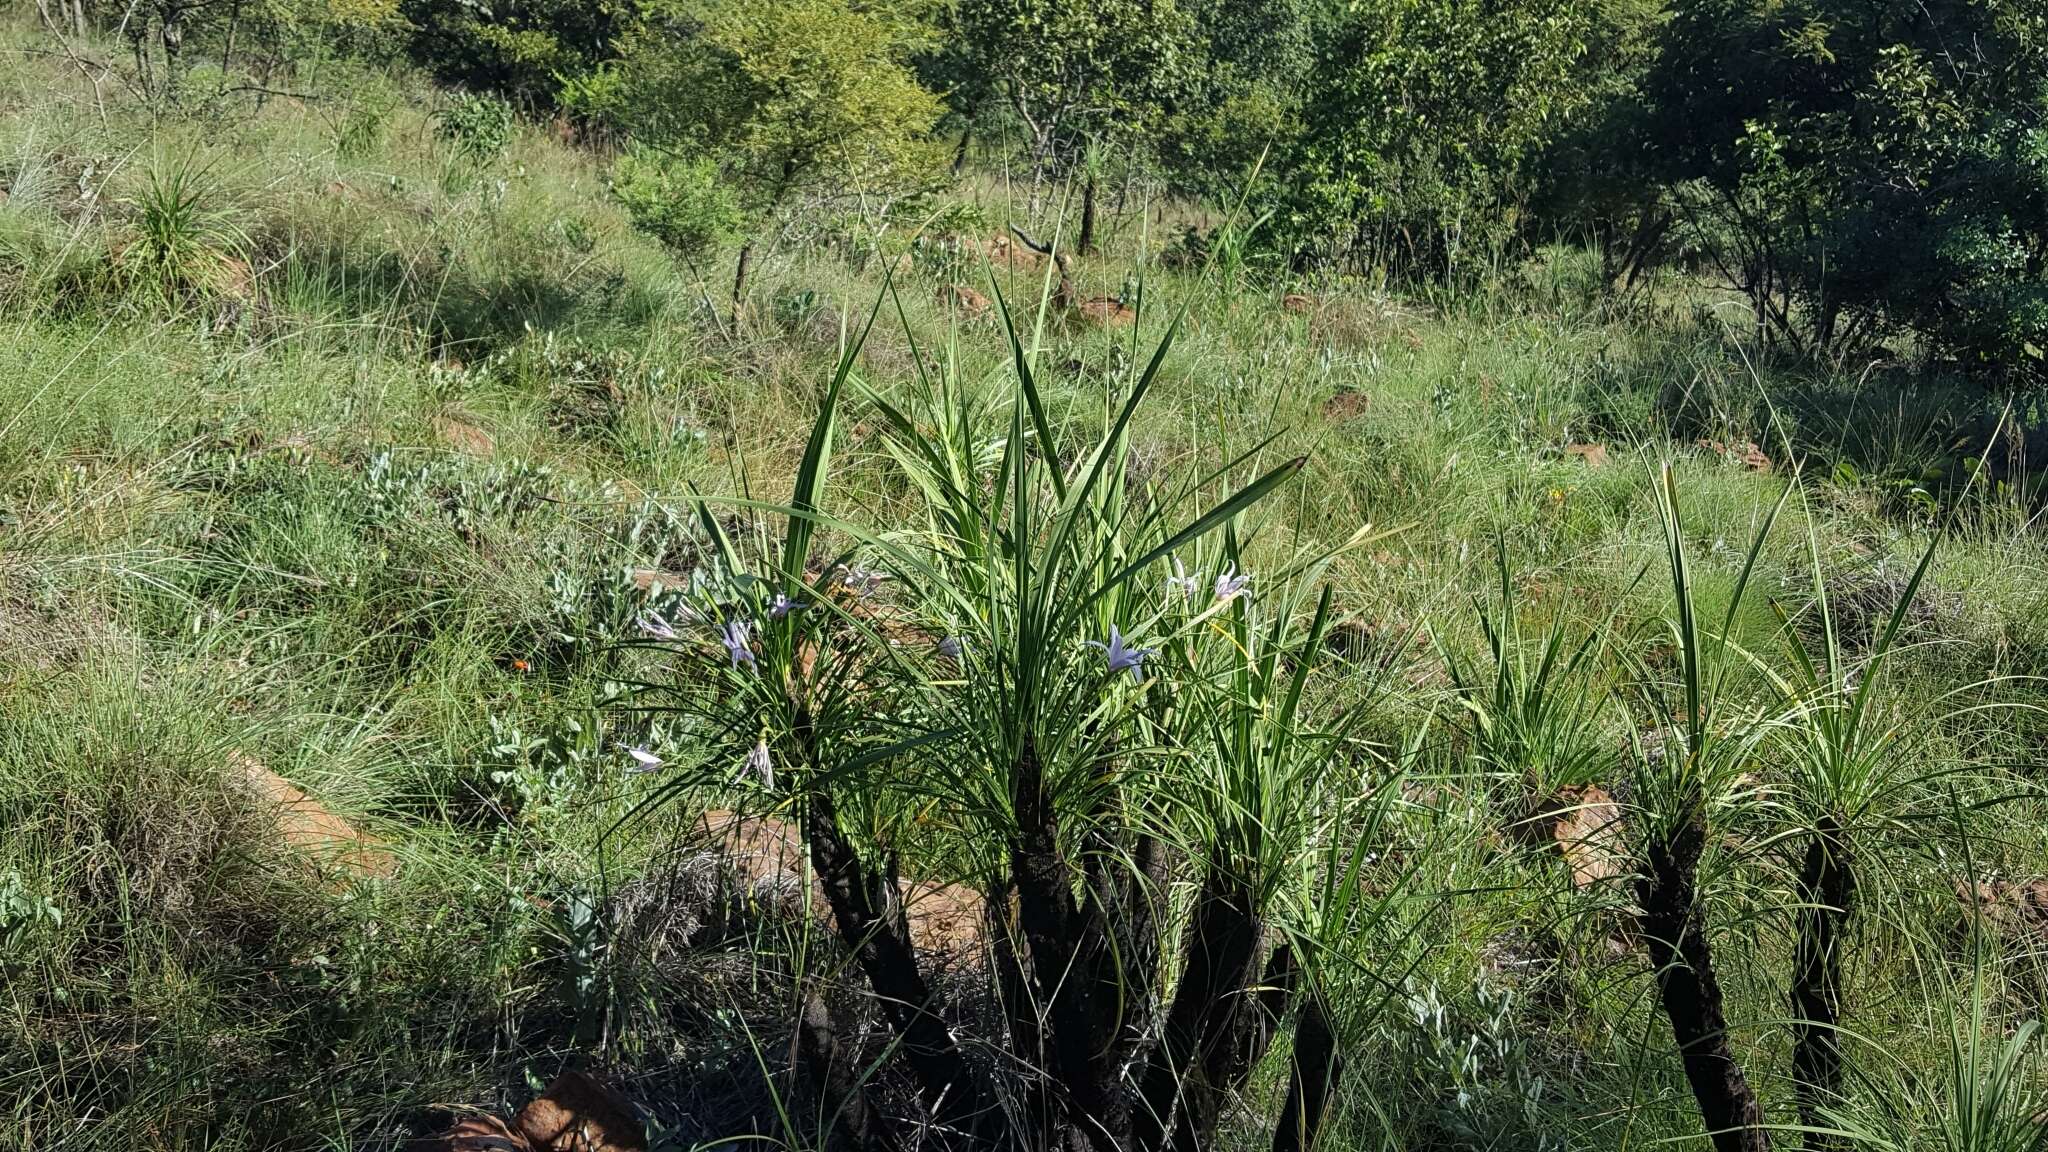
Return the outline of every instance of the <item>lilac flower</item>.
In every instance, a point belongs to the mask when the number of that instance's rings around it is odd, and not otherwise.
[[[1201,582],[1200,572],[1191,575],[1186,572],[1179,558],[1174,556],[1172,563],[1174,575],[1167,578],[1166,587],[1169,595],[1177,593],[1184,598],[1191,598],[1198,592]]]
[[[1252,579],[1249,573],[1238,574],[1235,565],[1229,565],[1219,574],[1214,584],[1214,593],[1217,600],[1229,600],[1243,593],[1248,587]]]
[[[630,770],[636,773],[652,772],[662,767],[664,763],[663,759],[644,746],[630,746],[619,742],[616,746],[634,761],[634,767]]]
[[[731,660],[731,666],[736,669],[743,660],[750,668],[758,670],[756,660],[750,646],[750,632],[748,623],[743,620],[734,620],[726,622],[721,628],[721,643],[728,652]]]
[[[769,619],[781,620],[792,612],[804,610],[807,606],[807,602],[793,601],[785,594],[778,592],[768,610]]]
[[[956,636],[948,636],[941,639],[937,645],[937,651],[939,655],[947,659],[958,661],[964,656],[965,646],[963,638]]]
[[[672,641],[678,639],[678,634],[672,625],[660,616],[651,612],[642,615],[637,622],[642,634],[664,641]]]
[[[1152,650],[1129,647],[1117,628],[1113,624],[1108,643],[1087,640],[1088,645],[1102,650],[1106,654],[1109,673],[1129,670],[1134,680],[1142,679],[1142,661],[1154,654]]]
[[[743,769],[743,775],[751,775],[765,788],[771,789],[775,786],[772,762],[768,746],[764,740],[759,740],[746,757]]]

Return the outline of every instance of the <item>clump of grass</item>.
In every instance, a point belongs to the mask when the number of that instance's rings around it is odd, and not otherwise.
[[[130,234],[116,252],[115,265],[124,286],[157,306],[177,308],[208,297],[245,295],[249,288],[249,266],[240,256],[249,246],[236,206],[229,202],[209,163],[194,152],[178,153],[160,153],[147,168],[142,185],[130,200]]]

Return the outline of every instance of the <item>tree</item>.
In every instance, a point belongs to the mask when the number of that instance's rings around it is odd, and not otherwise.
[[[837,0],[707,0],[675,6],[627,44],[620,58],[569,90],[571,105],[619,130],[647,149],[714,161],[747,218],[734,279],[733,303],[739,309],[756,241],[798,203],[819,204],[865,195],[886,199],[928,186],[942,166],[942,154],[929,137],[942,108],[938,98],[918,84],[907,65],[927,33],[910,14]]]
[[[2039,349],[2048,344],[2048,89],[2048,35],[2038,6],[1982,0],[1886,0],[1686,0],[1675,9],[1649,89],[1657,114],[1648,127],[1672,185],[1696,190],[1681,201],[1697,240],[1752,303],[1757,326],[1766,338],[1799,354],[1837,357],[1898,325],[1917,332],[1936,350],[1975,365],[2040,369]]]
[[[1514,235],[1534,162],[1566,121],[1586,107],[1589,99],[1577,67],[1594,16],[1589,7],[1552,0],[1516,0],[1482,5],[1463,0],[1415,0],[1398,4],[1353,5],[1333,15],[1320,33],[1295,132],[1278,157],[1278,189],[1266,239],[1302,264],[1320,259],[1366,259],[1430,271],[1455,266],[1470,249],[1484,250]]]
[[[466,0],[400,0],[399,11],[412,28],[406,48],[413,59],[442,82],[475,90],[495,92],[528,111],[554,107],[564,80],[583,76],[611,57],[618,42],[630,34],[638,19],[633,6],[612,0],[497,0],[491,3],[473,3]]]
[[[1178,0],[962,0],[950,16],[948,33],[970,46],[985,76],[991,77],[1024,130],[1031,171],[1031,207],[1035,213],[1045,178],[1069,171],[1090,143],[1133,149],[1149,139],[1193,80],[1200,56],[1194,21]],[[1092,208],[1096,183],[1090,177],[1083,186],[1083,215]]]
[[[1197,35],[1194,51],[1198,65],[1159,132],[1155,145],[1168,185],[1185,192],[1228,199],[1267,149],[1293,132],[1301,86],[1314,64],[1315,48],[1310,6],[1305,0],[1183,0]]]

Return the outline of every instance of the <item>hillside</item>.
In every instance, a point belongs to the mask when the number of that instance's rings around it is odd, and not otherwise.
[[[1442,290],[1242,267],[1189,243],[1229,210],[1141,192],[1102,205],[1098,251],[1073,263],[1075,293],[1135,307],[1135,323],[1103,326],[1060,304],[1056,270],[1004,230],[1062,236],[1063,186],[1038,209],[992,165],[902,215],[821,214],[762,241],[737,315],[729,250],[697,268],[636,229],[610,188],[612,153],[522,120],[501,154],[470,155],[443,128],[450,97],[405,74],[307,74],[301,86],[169,115],[95,87],[16,28],[0,69],[0,1149],[391,1149],[471,1109],[510,1114],[565,1068],[592,1069],[642,1109],[660,1148],[745,1138],[824,1144],[800,1024],[828,1015],[881,1116],[931,1119],[930,1080],[885,1059],[904,1024],[804,875],[806,820],[822,797],[896,896],[977,1076],[1001,1082],[998,932],[1012,897],[991,809],[1027,825],[1016,779],[976,792],[977,757],[1051,763],[1067,902],[1082,908],[1112,839],[1157,849],[1151,940],[1191,939],[1236,836],[1272,899],[1243,948],[1316,955],[1313,996],[1275,1016],[1215,1102],[1219,1146],[1261,1146],[1298,1088],[1307,1004],[1331,1018],[1343,1051],[1323,1148],[1616,1148],[1705,1143],[1648,944],[1659,829],[1702,830],[1699,915],[1726,997],[1727,1039],[1774,1126],[1799,1122],[1794,984],[1809,924],[1816,763],[1853,698],[1871,766],[1854,801],[1855,912],[1835,946],[1851,1089],[1825,1114],[1866,1147],[2031,1148],[2046,1083],[2028,1032],[2048,991],[2041,688],[2048,666],[2048,559],[2026,447],[2039,444],[2040,402],[1899,373],[1782,366],[1723,323],[1730,298],[1674,269],[1618,300],[1594,254],[1560,245]],[[1973,1085],[2001,1077],[2013,1094],[1988,1106],[2014,1143],[1943,1143]],[[1167,1002],[1196,966],[1169,959],[1131,1003]],[[1044,541],[1035,584],[1008,546]],[[784,515],[810,478],[821,520]],[[843,724],[822,739],[776,709]],[[813,446],[832,407],[829,468]]]

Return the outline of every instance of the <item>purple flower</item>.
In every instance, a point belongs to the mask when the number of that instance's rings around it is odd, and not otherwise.
[[[1172,564],[1174,575],[1167,578],[1166,585],[1169,595],[1177,593],[1184,598],[1192,598],[1200,588],[1201,580],[1199,572],[1192,575],[1187,573],[1178,557],[1173,557]]]
[[[633,760],[635,765],[631,770],[636,773],[652,772],[662,767],[664,763],[663,759],[644,746],[630,746],[619,742],[617,747]]]
[[[672,625],[656,613],[642,614],[637,623],[642,633],[663,641],[672,641],[678,639],[678,634]]]
[[[937,645],[937,651],[940,656],[952,660],[958,661],[964,656],[965,646],[963,638],[956,636],[948,636],[941,639]]]
[[[1234,564],[1225,568],[1216,579],[1214,589],[1216,600],[1229,600],[1243,593],[1248,587],[1252,579],[1249,573],[1238,575]]]
[[[759,740],[749,752],[745,760],[743,774],[752,776],[765,788],[771,789],[775,786],[772,762],[768,746],[764,740]]]
[[[779,620],[795,611],[800,611],[807,607],[807,602],[792,601],[786,594],[778,592],[775,596],[768,610],[769,619]]]
[[[1117,628],[1113,624],[1108,643],[1087,640],[1088,645],[1102,650],[1106,654],[1109,673],[1129,670],[1134,680],[1142,679],[1142,661],[1154,654],[1152,650],[1129,647]]]
[[[731,666],[736,669],[743,660],[750,668],[757,669],[757,663],[750,646],[750,631],[748,623],[743,620],[731,620],[721,626],[721,643],[728,652],[731,660]]]

